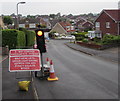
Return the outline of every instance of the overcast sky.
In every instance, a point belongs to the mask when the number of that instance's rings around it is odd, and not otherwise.
[[[91,12],[92,13],[99,13],[104,9],[117,9],[118,7],[118,1],[120,0],[70,0],[72,1],[68,0],[21,0],[27,3],[23,4],[19,4],[19,13],[23,15],[38,15],[36,14],[42,15],[47,14],[45,15],[53,14],[57,14],[59,12],[62,14],[60,15],[67,14],[71,14],[75,15],[82,14],[86,13],[86,14]],[[0,3],[0,14],[9,15],[13,13],[17,14],[16,13],[16,5],[18,2],[22,2],[19,0],[1,0]]]

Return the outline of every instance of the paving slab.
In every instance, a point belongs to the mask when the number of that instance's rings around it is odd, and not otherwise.
[[[5,101],[8,99],[11,100],[11,99],[15,100],[13,99],[18,100],[16,99],[20,100],[29,99],[31,100],[34,99],[34,96],[31,83],[30,84],[28,92],[24,91],[20,91],[18,86],[18,82],[22,80],[27,80],[31,81],[31,77],[30,72],[10,72],[8,71],[9,69],[8,70],[9,64],[8,65],[9,60],[8,58],[2,62],[2,100],[6,100]]]
[[[73,49],[84,53],[87,54],[94,56],[98,56],[108,60],[118,62],[119,58],[120,60],[119,53],[119,48],[111,48],[104,50],[98,50],[85,47],[81,46],[80,45],[68,42],[64,44]]]

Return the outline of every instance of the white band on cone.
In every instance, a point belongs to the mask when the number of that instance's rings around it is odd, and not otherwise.
[[[50,68],[50,73],[54,73],[54,71],[55,73],[54,68],[52,64]]]

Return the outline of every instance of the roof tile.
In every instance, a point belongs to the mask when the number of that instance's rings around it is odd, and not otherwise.
[[[118,10],[103,10],[116,21],[120,21],[120,9],[116,9]]]

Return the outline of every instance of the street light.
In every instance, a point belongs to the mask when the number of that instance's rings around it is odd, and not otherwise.
[[[18,13],[18,5],[21,4],[25,4],[27,2],[18,2],[17,5],[17,27],[19,31],[19,24]]]

